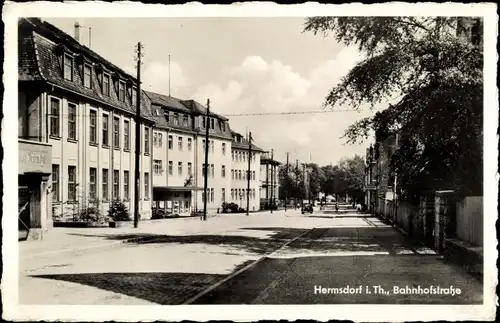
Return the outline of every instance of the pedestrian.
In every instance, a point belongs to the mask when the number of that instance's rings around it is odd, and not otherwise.
[[[337,213],[338,213],[339,207],[338,206],[338,202],[336,202],[335,207]]]

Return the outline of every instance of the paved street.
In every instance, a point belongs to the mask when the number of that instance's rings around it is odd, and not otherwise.
[[[64,233],[73,239],[60,251],[20,245],[20,304],[163,304],[286,304],[369,303],[395,304],[399,303],[468,304],[482,302],[482,284],[458,268],[445,262],[430,250],[412,245],[395,229],[382,223],[376,218],[351,212],[332,213],[327,211],[301,215],[298,209],[271,213],[266,212],[243,215],[221,215],[204,222],[194,219],[169,220],[137,229],[69,229]],[[428,288],[433,287],[434,294],[394,294],[394,286]],[[91,245],[105,247],[70,251],[72,243],[77,243],[80,248],[87,242]],[[115,243],[134,237],[134,242],[123,244]],[[460,288],[460,294],[448,295],[442,293],[456,291]],[[348,287],[347,293],[336,290]],[[47,248],[52,248],[47,241]]]

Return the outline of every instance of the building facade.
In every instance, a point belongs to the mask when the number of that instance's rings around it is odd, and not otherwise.
[[[18,138],[49,144],[51,148],[51,172],[48,184],[51,188],[48,194],[47,209],[52,210],[52,218],[56,221],[76,220],[92,206],[107,214],[111,200],[122,200],[131,212],[134,208],[135,131],[135,121],[136,79],[50,24],[37,19],[28,18],[19,20],[19,51]],[[152,129],[154,121],[145,106],[141,106],[141,123],[140,193],[139,211],[143,219],[151,216],[152,183],[151,179]]]

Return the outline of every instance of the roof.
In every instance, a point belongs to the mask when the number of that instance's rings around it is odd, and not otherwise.
[[[238,149],[243,149],[248,150],[249,146],[249,141],[239,133],[232,130],[231,131],[231,135],[234,136],[238,136],[241,138],[241,142],[236,142],[233,140],[230,147]],[[265,152],[265,151],[252,143],[252,151],[261,152]]]
[[[176,98],[158,93],[148,91],[144,91],[146,94],[150,99],[152,103],[152,104],[159,105],[165,107],[171,108],[173,110],[178,110],[179,112],[190,113],[191,113],[191,110],[187,107],[181,103],[181,100]]]
[[[202,115],[206,115],[207,113],[207,108],[201,104],[194,100],[183,100],[182,103],[190,108],[194,114]],[[228,121],[228,119],[211,111],[209,115],[213,117],[217,118],[221,120]]]
[[[103,94],[100,87],[97,73],[92,72],[92,88],[84,87],[78,66],[78,64],[74,64],[73,73],[73,80],[66,80],[63,76],[60,58],[56,52],[58,45],[62,43],[72,52],[83,54],[91,65],[103,64],[113,72],[118,72],[122,77],[124,81],[132,80],[135,85],[135,80],[120,69],[86,47],[81,45],[71,37],[52,25],[35,18],[21,18],[19,24],[19,65],[18,69],[20,81],[28,81],[43,80],[49,84],[94,100],[100,103],[113,107],[130,114],[136,114],[135,102],[130,100],[120,101],[116,92],[111,87],[109,95]],[[141,116],[148,120],[154,121],[146,102],[142,97],[141,104]]]

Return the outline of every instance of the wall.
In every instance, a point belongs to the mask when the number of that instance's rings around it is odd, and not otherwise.
[[[478,246],[483,247],[483,218],[484,214],[483,205],[483,196],[469,196],[462,199],[457,202],[456,211],[457,231],[455,236],[459,239]]]
[[[72,219],[73,215],[90,203],[89,198],[90,168],[97,168],[96,189],[96,195],[100,201],[100,209],[105,215],[109,207],[109,201],[112,197],[113,185],[113,170],[119,170],[119,195],[132,214],[134,209],[134,193],[135,187],[134,182],[135,152],[135,123],[131,117],[120,113],[114,115],[119,118],[120,132],[120,148],[113,149],[113,113],[106,108],[95,105],[70,94],[61,91],[57,91],[40,95],[41,104],[40,108],[42,117],[49,111],[51,97],[60,101],[59,138],[52,136],[48,138],[48,143],[52,145],[52,164],[59,165],[59,199],[53,202],[52,216]],[[142,218],[149,218],[151,214],[152,178],[151,171],[151,155],[141,154],[140,199],[139,207]],[[68,203],[68,166],[76,166],[77,199],[79,203]],[[77,104],[76,119],[76,140],[68,139],[68,103]],[[96,128],[97,144],[90,144],[90,113],[91,109],[97,112]],[[103,123],[103,114],[108,114],[109,118],[108,130],[109,134],[109,148],[103,147],[102,131]],[[109,173],[108,186],[109,197],[108,201],[103,201],[102,184],[103,169],[108,169]],[[124,120],[130,120],[130,150],[124,150]],[[124,171],[129,171],[129,199],[124,199]],[[144,173],[149,173],[150,182],[149,187],[149,200],[145,195]],[[42,130],[49,132],[50,123],[44,123]],[[144,125],[142,127],[141,146],[144,146]],[[151,151],[152,136],[150,133],[150,153]],[[49,198],[52,199],[52,192]]]
[[[231,156],[239,154],[246,157],[241,160],[237,158],[232,158],[231,169],[229,172],[229,177],[231,177],[231,189],[235,193],[233,198],[230,190],[229,197],[228,201],[238,204],[242,208],[246,209],[247,205],[247,196],[246,192],[248,187],[247,177],[248,167],[248,150],[237,148],[231,148]],[[259,210],[260,204],[259,198],[260,196],[260,178],[261,174],[260,165],[260,153],[256,152],[252,153],[256,155],[250,164],[250,171],[255,174],[255,179],[252,175],[250,182],[250,188],[251,192],[249,202],[249,211]],[[232,178],[231,170],[235,171],[235,174],[241,172],[241,179],[238,177]],[[244,192],[242,196],[238,195],[241,190]]]

